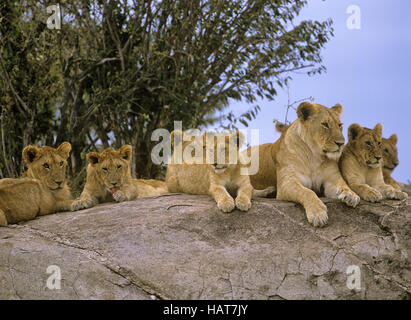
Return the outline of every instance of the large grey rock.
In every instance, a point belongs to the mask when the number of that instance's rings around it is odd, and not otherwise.
[[[362,202],[355,210],[335,200],[325,199],[329,213],[329,223],[325,228],[317,229],[308,224],[301,205],[269,199],[254,199],[252,209],[246,213],[237,211],[227,214],[218,211],[213,200],[206,196],[167,195],[156,198],[150,198],[116,204],[104,204],[84,211],[61,213],[42,217],[32,221],[0,229],[0,299],[264,299],[411,299],[411,202],[387,201],[377,204]],[[61,289],[48,289],[47,280],[51,275],[45,272],[51,264],[61,269]],[[349,266],[359,266],[361,290],[349,289],[347,284]]]

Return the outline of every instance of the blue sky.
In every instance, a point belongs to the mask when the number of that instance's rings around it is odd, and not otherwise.
[[[347,139],[347,130],[349,125],[355,122],[371,128],[380,121],[383,126],[383,136],[387,137],[396,132],[399,138],[398,144],[400,165],[394,170],[393,177],[403,183],[411,179],[411,150],[410,146],[411,114],[411,1],[405,0],[386,1],[382,0],[326,0],[310,0],[298,19],[313,19],[321,21],[332,18],[334,28],[334,36],[326,45],[322,52],[323,62],[327,69],[326,73],[310,77],[303,74],[293,74],[289,90],[291,102],[312,96],[315,102],[328,106],[333,106],[338,102],[345,108],[341,118],[344,125],[344,134]],[[284,120],[287,102],[287,92],[284,90],[279,93],[274,101],[262,100],[258,102],[262,109],[255,120],[250,123],[249,128],[260,128],[260,144],[275,141],[280,136],[273,128],[273,119]],[[361,29],[348,30],[346,23],[349,16],[346,12],[349,5],[358,5],[361,11]],[[235,102],[229,106],[239,114],[249,109],[251,105],[241,102]],[[296,117],[295,111],[291,110],[288,117],[292,122]]]

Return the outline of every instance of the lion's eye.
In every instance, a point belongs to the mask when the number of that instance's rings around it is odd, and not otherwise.
[[[379,147],[382,143],[380,142],[378,142]]]
[[[105,172],[107,172],[107,168],[103,168],[101,169]]]
[[[365,143],[367,146],[371,146],[371,142],[370,141],[366,141]]]
[[[327,122],[322,122],[324,123],[320,123],[326,128],[329,129],[329,126]]]
[[[118,164],[117,169],[119,169],[123,166],[119,165]]]
[[[43,166],[44,168],[49,169],[50,168],[48,164],[46,163],[44,163]]]
[[[58,164],[61,166],[63,166],[64,162],[62,161]]]
[[[385,149],[384,151],[385,153],[389,153],[388,149]]]
[[[342,128],[343,126],[343,124],[341,123],[339,123],[339,128]]]

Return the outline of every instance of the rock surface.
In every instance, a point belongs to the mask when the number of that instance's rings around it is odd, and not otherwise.
[[[329,222],[326,227],[317,230],[308,224],[301,206],[272,199],[257,199],[248,213],[236,211],[226,214],[218,211],[213,200],[206,196],[178,195],[166,195],[156,198],[150,198],[116,204],[107,204],[81,211],[60,213],[0,229],[0,299],[306,299],[411,299],[411,197],[405,202],[391,201],[375,204],[363,202],[355,210],[335,200],[323,199],[328,208]],[[360,290],[349,289],[346,282],[355,275],[346,275],[349,266],[360,272]],[[46,269],[50,266],[57,266],[61,273],[60,289],[50,289],[47,283],[56,273]]]

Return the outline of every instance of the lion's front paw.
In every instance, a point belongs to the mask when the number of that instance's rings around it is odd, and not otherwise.
[[[251,207],[251,200],[246,197],[237,197],[235,201],[235,204],[238,209],[242,211],[248,211]]]
[[[406,199],[408,198],[408,194],[404,192],[396,190],[397,189],[391,188],[384,191],[384,196],[389,199],[402,200]]]
[[[235,204],[233,199],[231,198],[226,198],[217,203],[217,206],[221,211],[226,212],[230,212],[235,208]]]
[[[355,193],[350,190],[344,190],[338,197],[338,199],[350,206],[352,207],[356,207],[360,202],[360,197]]]
[[[374,189],[367,189],[361,196],[363,200],[371,202],[378,202],[382,200],[383,199],[383,195],[378,190]]]
[[[324,226],[327,222],[328,221],[327,208],[324,203],[322,203],[320,199],[319,202],[306,208],[306,215],[309,222],[315,227],[319,227]]]
[[[127,201],[127,198],[124,193],[120,190],[117,191],[113,193],[113,197],[116,202],[122,202]]]
[[[75,200],[70,206],[70,210],[72,211],[76,211],[92,207],[93,205],[93,204],[92,200],[87,201],[83,200]]]
[[[4,227],[8,225],[8,222],[4,213],[0,208],[0,227],[3,226],[4,226]]]

